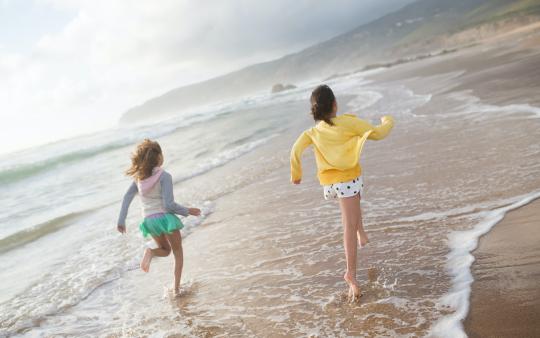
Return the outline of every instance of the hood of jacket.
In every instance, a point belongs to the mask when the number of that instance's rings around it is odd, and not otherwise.
[[[160,167],[155,167],[152,171],[152,175],[146,179],[140,180],[137,181],[137,185],[139,193],[144,196],[145,195],[159,182],[160,177],[164,170]]]

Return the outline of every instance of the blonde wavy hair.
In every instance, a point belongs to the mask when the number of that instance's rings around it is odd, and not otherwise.
[[[148,139],[144,139],[144,141],[138,145],[135,151],[131,156],[131,167],[126,171],[126,175],[131,176],[136,179],[141,180],[151,177],[153,168],[161,165],[163,161],[163,157],[161,148],[158,142]]]

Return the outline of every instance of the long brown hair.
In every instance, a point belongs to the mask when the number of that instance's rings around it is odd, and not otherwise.
[[[153,168],[154,168],[160,165],[162,160],[162,151],[158,142],[148,139],[144,139],[144,141],[138,145],[135,151],[131,156],[131,167],[126,171],[126,175],[131,176],[136,179],[142,180],[151,176]]]
[[[314,89],[311,96],[311,111],[313,118],[317,121],[324,121],[330,125],[334,125],[331,120],[331,116],[333,111],[333,106],[336,99],[332,90],[326,85],[320,85]]]

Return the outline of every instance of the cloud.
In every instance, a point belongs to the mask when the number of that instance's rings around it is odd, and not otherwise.
[[[257,1],[239,0],[219,1],[203,0],[199,1],[177,0],[143,1],[116,0],[112,1],[40,0],[13,7],[14,2],[4,0],[1,4],[5,13],[12,6],[13,16],[25,17],[26,12],[49,7],[50,13],[41,14],[43,24],[24,34],[36,37],[29,48],[12,45],[22,27],[3,27],[5,40],[12,44],[1,43],[0,54],[0,112],[4,122],[0,135],[0,140],[8,149],[33,144],[113,125],[123,111],[150,98],[178,86],[197,81],[237,69],[247,64],[269,60],[334,36],[411,0],[366,1],[346,0],[324,1],[290,0]],[[49,31],[52,22],[61,22],[68,13],[70,18],[61,26]],[[57,18],[56,13],[62,13],[61,20]]]

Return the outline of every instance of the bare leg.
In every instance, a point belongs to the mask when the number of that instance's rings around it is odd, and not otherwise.
[[[369,242],[369,240],[366,232],[364,231],[362,217],[361,206],[359,209],[359,216],[357,224],[358,224],[358,229],[357,233],[358,243],[360,243],[360,247],[362,247],[366,246]],[[361,203],[361,195],[360,198],[359,203]]]
[[[181,278],[183,266],[183,255],[182,240],[180,231],[177,230],[166,236],[171,246],[175,261],[174,280],[174,290],[175,296],[179,296]]]
[[[165,257],[169,255],[171,248],[167,239],[164,234],[158,237],[153,237],[154,241],[158,244],[158,248],[154,249],[146,248],[142,259],[140,265],[141,269],[145,272],[149,271],[151,261],[154,256]]]
[[[343,198],[339,198],[342,215],[342,221],[344,228],[344,238],[343,236],[346,258],[347,270],[344,276],[345,281],[349,284],[349,293],[351,296],[352,300],[356,300],[360,295],[360,290],[356,279],[357,259],[357,249],[358,221],[360,214],[359,196],[355,194],[355,196]]]

